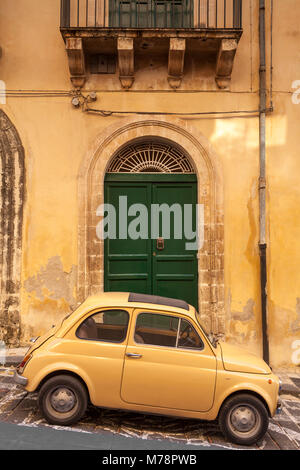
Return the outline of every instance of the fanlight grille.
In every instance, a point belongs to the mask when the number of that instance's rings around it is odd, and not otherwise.
[[[181,150],[166,142],[152,141],[142,142],[129,145],[122,149],[115,155],[107,171],[109,173],[182,173],[195,173],[193,168],[187,157]]]

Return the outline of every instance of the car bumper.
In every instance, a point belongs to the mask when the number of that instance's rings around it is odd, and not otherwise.
[[[15,371],[14,374],[14,380],[16,383],[25,387],[27,385],[28,381],[28,379],[17,373],[19,372]]]

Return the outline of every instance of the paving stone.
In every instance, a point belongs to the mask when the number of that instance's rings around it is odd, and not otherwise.
[[[273,440],[269,433],[270,432],[267,432],[262,441],[257,444],[256,445],[259,450],[280,450],[280,448],[277,443]]]
[[[23,399],[18,406],[18,409],[25,410],[31,410],[37,408],[38,404],[37,402],[37,398],[33,398],[29,396]]]
[[[300,376],[299,378],[293,377],[291,377],[291,379],[298,388],[300,392]]]
[[[272,439],[276,442],[280,449],[281,450],[299,450],[298,446],[290,439],[282,427],[277,424],[274,424],[272,421],[269,426],[269,428],[268,432]]]
[[[12,376],[6,376],[2,378],[1,377],[1,382],[6,383],[11,383],[15,384],[14,379]]]
[[[7,388],[0,388],[0,402],[2,398],[6,396],[9,391],[9,389]]]

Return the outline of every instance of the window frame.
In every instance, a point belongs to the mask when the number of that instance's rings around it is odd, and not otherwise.
[[[128,335],[128,332],[130,328],[130,315],[129,311],[123,308],[106,308],[108,309],[95,310],[93,313],[89,312],[89,313],[84,319],[84,320],[81,319],[79,324],[76,325],[75,334],[76,338],[82,341],[94,341],[101,343],[120,344],[124,343],[127,339]],[[124,337],[121,341],[106,340],[94,338],[81,338],[77,333],[79,329],[86,320],[98,314],[108,312],[110,311],[121,311],[126,313],[128,317],[128,320],[126,328],[126,333]]]
[[[194,351],[194,350],[198,351],[202,351],[204,348],[205,347],[204,342],[201,336],[197,330],[196,330],[195,326],[191,323],[189,319],[184,318],[180,317],[179,322],[178,328],[178,332],[176,346],[177,349],[191,350]],[[193,329],[198,336],[202,344],[202,347],[198,348],[178,346],[179,335],[180,331],[181,325],[182,320],[187,322]]]
[[[140,346],[148,346],[171,349],[179,351],[181,350],[190,351],[203,351],[205,348],[205,343],[200,334],[198,330],[193,323],[190,318],[184,317],[179,316],[181,315],[172,315],[171,313],[148,311],[139,311],[136,315],[134,327],[132,334],[132,338],[135,345]],[[167,346],[148,343],[138,343],[135,341],[135,337],[138,318],[141,314],[145,314],[156,315],[164,316],[179,320],[177,330],[176,342],[175,346]],[[202,348],[191,348],[178,346],[179,336],[181,324],[181,320],[186,321],[193,328],[195,332],[199,337],[202,344]]]

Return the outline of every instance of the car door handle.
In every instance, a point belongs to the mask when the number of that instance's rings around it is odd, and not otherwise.
[[[141,358],[142,356],[141,354],[133,353],[126,353],[126,356],[133,358]]]

